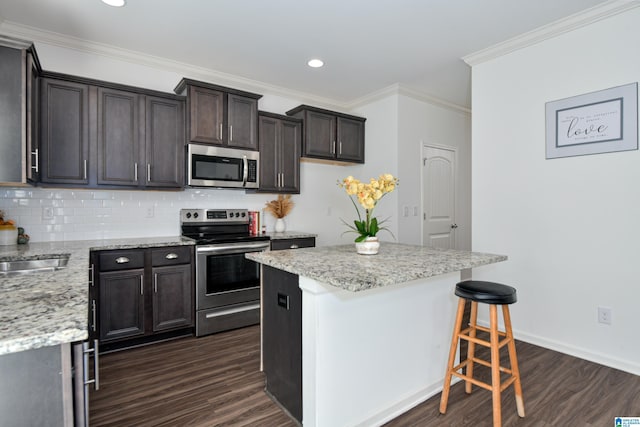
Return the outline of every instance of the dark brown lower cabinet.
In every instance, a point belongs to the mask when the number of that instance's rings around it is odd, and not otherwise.
[[[144,324],[144,269],[134,269],[121,271],[101,272],[99,276],[100,298],[99,310],[100,320],[100,341],[122,338],[129,338],[144,335],[145,331]]]
[[[262,353],[267,393],[283,407],[298,423],[302,423],[302,292],[297,284],[299,276],[277,269],[263,265],[261,270],[262,278],[262,307],[263,313],[262,326],[263,342]],[[315,237],[298,237],[300,238],[276,239],[271,240],[271,250],[282,250],[315,247]]]
[[[191,287],[191,265],[186,265],[155,267],[153,269],[153,280],[154,284],[153,297],[153,331],[156,332],[167,330],[179,327],[190,327],[193,323],[193,311]]]
[[[96,281],[92,285],[90,294],[93,320],[92,329],[101,343],[101,350],[121,348],[167,338],[169,334],[183,335],[193,333],[194,315],[193,246],[179,246],[157,248],[101,251],[92,253],[92,267],[96,274]]]
[[[265,375],[267,392],[285,408],[295,420],[302,423],[302,293],[298,286],[298,276],[284,271],[262,265],[263,281],[263,368]]]

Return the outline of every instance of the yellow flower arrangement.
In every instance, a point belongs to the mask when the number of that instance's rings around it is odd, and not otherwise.
[[[386,220],[378,222],[377,218],[372,216],[374,208],[384,195],[394,191],[395,187],[399,184],[399,180],[391,174],[386,174],[380,175],[378,179],[372,178],[368,184],[363,183],[351,175],[341,181],[338,181],[338,185],[345,190],[353,204],[358,215],[358,220],[354,220],[354,226],[350,225],[346,221],[342,220],[345,225],[351,229],[346,232],[354,232],[359,235],[354,242],[360,242],[364,240],[368,237],[375,237],[378,231],[383,230],[390,231],[384,227],[380,227]],[[354,195],[358,202],[365,210],[365,219],[363,220],[358,207],[354,200]]]

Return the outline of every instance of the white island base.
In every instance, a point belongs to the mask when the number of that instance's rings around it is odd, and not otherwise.
[[[457,301],[454,292],[455,285],[460,279],[460,271],[359,292],[351,292],[303,276],[299,276],[299,285],[302,290],[302,344],[303,422],[304,427],[365,426],[377,426],[389,421],[442,390]]]

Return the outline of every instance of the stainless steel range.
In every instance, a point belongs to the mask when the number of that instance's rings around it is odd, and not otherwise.
[[[182,235],[196,240],[196,336],[200,336],[259,323],[260,317],[260,269],[258,264],[245,258],[245,253],[268,250],[270,245],[269,237],[260,235],[256,236],[249,233],[249,215],[246,209],[182,209],[180,213]]]

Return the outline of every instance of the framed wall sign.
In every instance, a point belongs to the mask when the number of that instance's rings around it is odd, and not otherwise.
[[[546,159],[612,152],[634,150],[638,150],[638,83],[632,83],[621,86],[554,101],[546,102]]]

